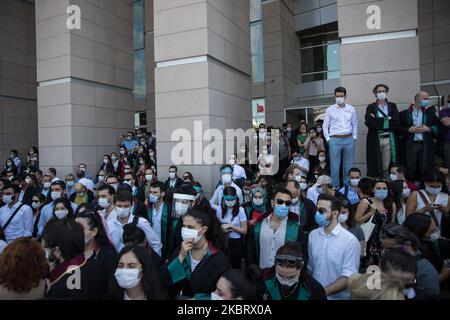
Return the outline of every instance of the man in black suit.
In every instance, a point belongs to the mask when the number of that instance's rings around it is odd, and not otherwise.
[[[169,178],[165,181],[165,185],[167,190],[173,189],[177,189],[178,188],[183,184],[183,180],[177,176],[177,167],[173,165],[169,167]]]

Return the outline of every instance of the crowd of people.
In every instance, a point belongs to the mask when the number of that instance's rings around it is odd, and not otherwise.
[[[323,119],[311,125],[302,120],[299,124],[285,123],[279,128],[258,125],[258,164],[250,164],[248,158],[238,161],[236,155],[231,155],[218,173],[217,186],[208,200],[200,182],[189,172],[179,173],[176,166],[169,167],[167,181],[158,180],[155,134],[130,132],[121,138],[119,153],[105,154],[95,176],[89,177],[86,164],[80,164],[76,173],[59,178],[55,168],[40,169],[38,150],[31,147],[25,162],[14,149],[6,161],[0,182],[0,299],[88,299],[149,300],[181,299],[212,300],[330,300],[367,299],[371,300],[448,299],[450,279],[450,219],[449,215],[450,101],[441,111],[430,106],[427,92],[419,92],[408,109],[398,113],[396,105],[387,99],[389,88],[381,83],[374,88],[375,102],[367,107],[365,121],[367,128],[367,174],[364,178],[360,169],[354,165],[354,150],[359,127],[355,108],[346,103],[347,93],[341,86],[335,90],[336,103],[328,108]],[[280,129],[279,154],[271,154],[271,137],[274,129]],[[267,175],[275,161],[279,161],[277,174]],[[370,287],[373,277],[378,277],[378,287]]]

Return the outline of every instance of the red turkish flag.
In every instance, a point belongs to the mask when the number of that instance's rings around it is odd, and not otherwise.
[[[264,113],[265,109],[263,105],[257,104],[257,112],[260,113]]]

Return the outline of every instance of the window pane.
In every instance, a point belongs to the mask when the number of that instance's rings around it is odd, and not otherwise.
[[[325,47],[327,52],[327,69],[328,71],[332,71],[339,70],[340,62],[340,55],[339,44],[335,44]]]
[[[143,50],[139,50],[134,52],[134,94],[136,99],[145,99],[146,93],[146,78],[145,59],[144,55],[145,51]]]
[[[302,73],[309,73],[313,72],[324,71],[326,61],[325,60],[325,47],[316,47],[312,48],[301,50],[301,61]]]
[[[262,13],[261,0],[250,0],[250,22],[252,22],[262,20]]]
[[[322,35],[318,36],[315,36],[301,39],[301,46],[302,48],[307,47],[320,45],[325,44],[325,37]]]
[[[144,49],[144,0],[141,0],[134,3],[133,4],[133,26],[134,46],[134,50]]]
[[[252,63],[252,83],[260,83],[264,82],[264,66],[263,43],[263,28],[262,21],[261,21],[250,24],[251,47]]]

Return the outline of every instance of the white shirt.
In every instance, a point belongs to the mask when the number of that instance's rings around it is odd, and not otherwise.
[[[319,192],[318,194],[317,189],[314,185],[309,188],[308,187],[307,194],[307,198],[312,201],[316,206],[317,204],[318,199],[319,195]]]
[[[161,203],[158,210],[157,211],[154,205],[152,205],[153,212],[152,221],[152,227],[156,234],[158,235],[159,239],[161,239],[161,220],[164,204],[165,203]]]
[[[329,107],[328,107],[325,113],[323,127],[323,133],[326,140],[329,141],[331,136],[336,135],[344,135],[351,134],[356,141],[358,133],[358,123],[356,111],[354,107],[347,104],[342,108],[335,104]]]
[[[270,221],[272,214],[265,218],[262,222],[259,241],[260,249],[259,265],[261,269],[268,268],[272,267],[275,263],[275,256],[278,249],[285,244],[286,229],[287,223],[287,219],[283,219],[274,234]]]
[[[123,237],[123,226],[118,220],[116,215],[116,219],[112,219],[107,221],[107,225],[109,236],[115,247],[117,252],[119,252],[124,248]],[[143,218],[139,218],[137,226],[143,230],[146,236],[147,241],[154,251],[160,255],[162,246],[161,242],[158,236],[152,228],[147,220]],[[128,219],[127,224],[132,223],[134,215],[130,214]]]
[[[234,218],[231,211],[231,208],[227,208],[227,212],[224,218],[222,218],[222,206],[218,206],[216,210],[216,215],[219,220],[221,224],[230,224],[236,227],[241,227],[241,222],[246,222],[247,218],[244,209],[241,207],[239,207],[239,212]],[[234,239],[240,239],[242,235],[238,233],[234,231],[233,231],[228,234],[229,238]]]
[[[191,257],[191,273],[193,272],[201,261],[202,260],[196,260],[192,258],[192,255]],[[190,252],[189,253],[190,255]]]
[[[246,179],[246,176],[245,169],[241,166],[237,164],[236,163],[233,167],[233,179],[240,179],[242,178]]]
[[[33,213],[31,207],[27,205],[23,205],[16,214],[4,231],[5,235],[6,242],[9,244],[16,239],[22,237],[31,237],[33,230]],[[12,215],[16,210],[22,203],[19,201],[10,208],[7,204],[0,208],[0,227],[3,227]]]
[[[309,171],[310,166],[309,161],[302,156],[299,160],[295,161],[296,160],[292,160],[291,163],[292,164],[298,165],[299,167],[307,169],[305,170],[307,171],[303,171],[303,169],[300,174],[301,174],[302,177],[307,177],[307,175]]]
[[[224,187],[221,183],[216,189],[213,195],[210,200],[210,204],[215,208],[218,206],[220,206],[222,202],[223,192]],[[236,189],[237,195],[241,204],[243,203],[243,194],[241,188],[238,186],[232,181],[230,185]]]
[[[359,271],[361,247],[359,242],[353,234],[346,230],[338,223],[331,233],[327,235],[322,227],[314,230],[309,234],[308,247],[309,258],[308,269],[316,280],[324,287],[326,287],[335,282],[338,278],[343,277],[347,278]],[[347,289],[327,297],[330,300],[348,300],[350,295]]]
[[[446,207],[448,206],[448,195],[442,192],[438,193],[434,202],[431,201],[426,191],[425,190],[421,190],[418,192],[421,192],[426,198],[430,203],[439,204]],[[425,207],[425,204],[419,194],[417,194],[417,204],[416,211],[421,209]],[[439,210],[435,209],[434,212],[437,220],[439,224],[439,228],[441,226],[442,218],[442,212]],[[426,215],[430,216],[430,212],[427,212]]]

